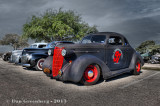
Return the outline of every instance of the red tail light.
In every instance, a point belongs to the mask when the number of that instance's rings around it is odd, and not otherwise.
[[[53,77],[57,76],[59,72],[59,70],[61,70],[63,64],[63,60],[64,58],[61,54],[62,49],[64,49],[64,47],[59,48],[61,47],[55,47],[54,49],[53,60],[52,69],[52,73]]]

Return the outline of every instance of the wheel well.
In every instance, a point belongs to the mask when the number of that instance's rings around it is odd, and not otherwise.
[[[95,64],[99,67],[100,71],[100,78],[103,77],[102,70],[102,69],[99,64]]]
[[[36,61],[37,63],[40,59],[44,59],[44,60],[47,58],[37,58]]]
[[[35,60],[36,64],[39,60],[40,59],[42,58],[38,58]]]

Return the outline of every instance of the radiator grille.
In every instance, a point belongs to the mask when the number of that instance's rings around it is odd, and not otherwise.
[[[62,49],[64,49],[64,47],[59,48],[61,47],[55,47],[54,49],[53,60],[52,69],[52,73],[53,77],[57,76],[59,72],[59,71],[62,67],[63,63],[63,60],[64,58],[61,54]]]

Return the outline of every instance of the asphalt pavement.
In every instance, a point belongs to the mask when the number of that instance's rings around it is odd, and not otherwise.
[[[160,71],[146,70],[142,70],[141,74],[137,76],[131,75],[129,73],[125,74],[106,80],[101,79],[96,85],[88,86],[84,86],[78,83],[78,84],[70,82],[64,82],[58,81],[54,79],[51,79],[45,75],[42,71],[28,70],[20,66],[15,65],[11,63],[6,62],[0,59],[0,105],[3,106],[33,106],[31,105],[40,106],[84,106],[140,106],[160,106]]]

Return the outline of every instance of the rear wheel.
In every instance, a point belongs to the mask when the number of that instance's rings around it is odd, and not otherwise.
[[[35,65],[36,70],[41,71],[42,69],[43,62],[46,60],[43,58],[42,58],[38,60],[36,66]]]
[[[96,84],[100,77],[100,69],[98,65],[93,64],[88,66],[87,67],[85,70],[81,80],[81,83],[85,85],[91,85]]]
[[[7,56],[5,56],[4,59],[4,61],[9,61],[9,57]]]
[[[141,64],[140,60],[137,60],[135,64],[135,67],[133,73],[135,75],[139,75],[141,70]]]

